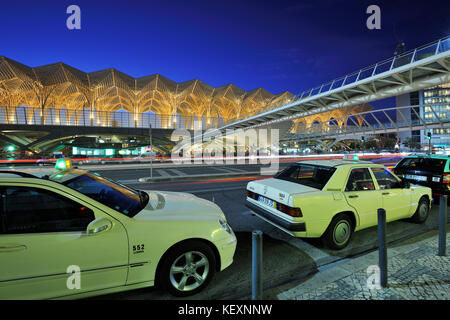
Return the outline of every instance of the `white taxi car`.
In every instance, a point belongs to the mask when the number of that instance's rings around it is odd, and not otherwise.
[[[232,263],[237,241],[220,208],[216,204],[186,193],[135,190],[90,172],[74,169],[65,169],[40,177],[21,171],[0,171],[0,299],[24,299],[79,298],[152,286],[158,283],[173,295],[184,296],[197,293],[208,284],[215,273],[228,267]]]
[[[336,160],[303,161],[290,166],[272,178],[249,182],[247,186],[246,206],[259,217],[295,237],[316,238],[322,237],[324,243],[332,249],[342,249],[349,243],[352,233],[359,230],[377,225],[377,208],[384,208],[386,212],[387,221],[409,218],[416,222],[421,223],[425,221],[429,213],[432,197],[430,188],[404,182],[382,165],[369,162],[342,159]]]

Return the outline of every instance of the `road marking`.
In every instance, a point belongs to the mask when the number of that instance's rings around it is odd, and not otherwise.
[[[165,170],[160,169],[156,169],[156,173],[157,172],[159,173],[161,177],[172,177],[172,175],[171,175]]]
[[[242,189],[246,189],[246,186],[241,186],[239,187],[234,187],[224,188],[206,189],[197,190],[191,191],[186,192],[188,193],[200,193],[213,192],[217,192],[230,191]]]
[[[237,173],[246,172],[248,171],[240,169],[234,168],[226,168],[229,170],[233,172],[233,171]]]
[[[183,172],[179,170],[175,169],[168,169],[168,171],[170,171],[174,173],[175,175],[180,176],[186,176],[186,173]]]
[[[213,168],[217,171],[221,171],[227,173],[243,173],[247,171],[244,170],[232,168],[224,168],[220,167],[218,168]]]

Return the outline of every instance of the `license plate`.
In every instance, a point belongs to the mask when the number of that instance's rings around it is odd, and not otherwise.
[[[407,174],[405,177],[405,178],[418,181],[427,181],[427,177],[426,176],[412,175]]]
[[[271,200],[261,196],[259,196],[258,199],[258,201],[267,206],[275,208],[276,206],[276,205],[275,201]]]

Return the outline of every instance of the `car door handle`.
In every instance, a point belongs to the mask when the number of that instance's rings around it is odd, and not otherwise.
[[[382,195],[389,195],[391,193],[387,192],[383,192]]]
[[[352,198],[356,198],[360,196],[356,195],[350,195],[347,197]]]
[[[24,245],[14,244],[7,244],[5,245],[0,245],[0,252],[9,252],[25,250],[28,248]]]

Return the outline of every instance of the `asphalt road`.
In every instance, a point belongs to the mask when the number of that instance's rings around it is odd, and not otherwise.
[[[251,293],[251,232],[256,229],[264,232],[263,247],[263,262],[264,288],[267,289],[301,279],[312,273],[319,272],[333,264],[341,262],[366,252],[377,248],[377,231],[376,227],[371,228],[355,233],[349,245],[341,251],[333,251],[323,246],[319,239],[301,239],[292,237],[255,216],[244,206],[245,198],[245,188],[248,181],[261,178],[256,175],[225,178],[158,182],[160,183],[140,183],[134,182],[145,171],[148,175],[148,168],[122,171],[113,170],[100,172],[104,175],[123,182],[135,188],[153,190],[178,191],[192,193],[199,197],[213,201],[221,207],[238,238],[238,243],[233,264],[222,272],[217,274],[215,278],[205,290],[189,298],[202,300],[215,299],[236,299],[248,297]],[[437,227],[438,221],[439,208],[436,204],[432,209],[429,217],[426,223],[420,225],[407,221],[396,221],[388,224],[387,231],[387,241],[391,244]],[[98,297],[95,299],[145,299],[158,300],[175,299],[157,288],[149,288]],[[247,165],[233,168],[250,172],[259,168]],[[376,160],[375,161],[391,165],[401,158]],[[190,174],[197,172],[205,173],[206,168],[187,168]],[[285,162],[281,167],[289,165]]]
[[[205,177],[210,178],[219,175],[225,177],[229,177],[239,175],[260,175],[262,167],[270,168],[266,166],[246,164],[248,165],[239,165],[222,166],[192,166],[188,167],[173,165],[167,168],[162,168],[155,167],[152,171],[153,177],[158,178],[182,178],[183,180],[187,180],[192,176],[204,175]],[[127,184],[133,184],[137,183],[139,178],[148,177],[150,176],[150,166],[141,166],[136,168],[131,167],[125,170],[109,169],[106,167],[101,170],[94,170],[112,179],[120,181]],[[289,165],[289,162],[281,162],[274,170],[270,170],[272,174],[275,169],[275,172],[284,168]],[[86,165],[85,169],[90,169]],[[182,192],[184,189],[180,188]]]

